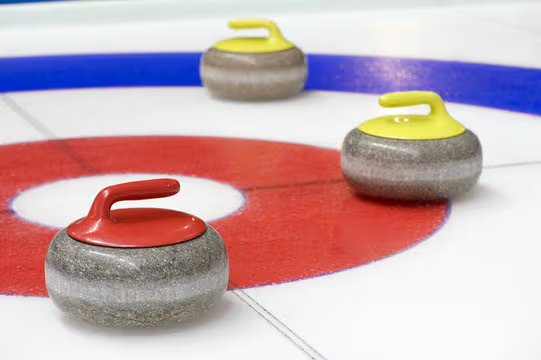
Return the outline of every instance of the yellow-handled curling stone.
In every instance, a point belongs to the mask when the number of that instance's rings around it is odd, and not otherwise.
[[[255,101],[272,100],[286,98],[297,94],[303,90],[307,75],[307,67],[304,54],[290,42],[285,39],[274,22],[264,19],[237,19],[229,21],[229,27],[235,29],[266,28],[269,32],[269,36],[260,38],[237,38],[220,41],[206,51],[202,58],[200,66],[200,74],[203,84],[214,97],[235,100]]]
[[[341,167],[345,179],[358,194],[389,199],[428,201],[451,198],[464,193],[474,187],[480,176],[482,168],[482,154],[481,145],[476,135],[456,121],[448,114],[440,95],[425,90],[385,94],[378,99],[382,107],[399,107],[426,104],[432,109],[428,115],[393,115],[380,117],[366,121],[349,133],[344,140],[341,155]]]

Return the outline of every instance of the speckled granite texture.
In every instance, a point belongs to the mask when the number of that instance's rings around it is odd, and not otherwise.
[[[118,248],[97,246],[75,240],[68,235],[65,229],[59,232],[50,244],[45,264],[45,274],[47,289],[50,296],[56,305],[73,317],[101,326],[112,327],[144,327],[163,326],[172,321],[181,321],[200,316],[217,304],[227,287],[229,274],[227,253],[222,239],[212,227],[208,226],[206,232],[194,239],[173,245],[147,248]]]
[[[200,73],[203,84],[210,92],[215,97],[233,100],[255,101],[272,100],[290,97],[302,91],[307,77],[307,67],[304,55],[298,48],[292,48],[287,50],[267,53],[243,53],[229,52],[210,48],[202,57],[200,68]]]
[[[391,199],[429,201],[455,197],[468,191],[476,184],[480,176],[482,168],[482,152],[480,143],[476,135],[468,130],[462,134],[451,138],[432,140],[400,140],[377,137],[366,135],[356,128],[346,136],[342,147],[341,160],[342,171],[346,180],[357,193],[368,196]]]

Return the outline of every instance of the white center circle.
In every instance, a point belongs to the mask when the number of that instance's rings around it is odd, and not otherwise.
[[[57,228],[63,228],[79,218],[86,216],[95,197],[99,191],[108,186],[127,182],[163,178],[170,178],[177,179],[181,185],[180,193],[174,196],[165,198],[133,201],[124,201],[114,204],[112,208],[145,207],[166,208],[186,212],[197,216],[208,222],[223,218],[240,210],[245,205],[245,196],[241,191],[227,184],[208,179],[195,177],[163,174],[108,174],[68,179],[48,183],[31,188],[15,197],[12,202],[10,208],[19,217],[34,223]]]

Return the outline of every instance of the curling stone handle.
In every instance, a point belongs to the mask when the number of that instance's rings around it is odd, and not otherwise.
[[[228,22],[229,27],[233,29],[243,29],[262,28],[266,28],[269,32],[269,36],[267,40],[270,42],[286,42],[286,41],[278,27],[273,21],[266,19],[254,19],[249,18],[245,19],[235,19]]]
[[[87,220],[97,220],[106,219],[113,220],[110,214],[111,208],[114,203],[127,200],[141,200],[159,198],[171,196],[177,194],[180,189],[180,185],[177,180],[164,178],[165,179],[158,179],[130,182],[111,186],[101,190],[95,199],[87,216]]]
[[[385,94],[379,97],[379,104],[384,107],[402,107],[418,105],[430,105],[431,110],[427,117],[439,122],[443,122],[454,121],[447,112],[443,101],[439,95],[433,92],[427,91],[410,91],[408,92],[398,92]]]

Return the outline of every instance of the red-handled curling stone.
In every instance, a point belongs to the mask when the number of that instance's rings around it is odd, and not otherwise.
[[[198,217],[174,210],[150,208],[110,209],[117,201],[150,199],[171,196],[179,192],[180,186],[175,179],[158,179],[120,184],[103,189],[96,197],[87,216],[74,222],[54,237],[49,248],[45,264],[46,285],[50,296],[58,306],[72,316],[102,326],[121,327],[162,325],[174,320],[182,320],[199,316],[214,306],[227,287],[228,279],[228,258],[223,241],[217,232]]]

